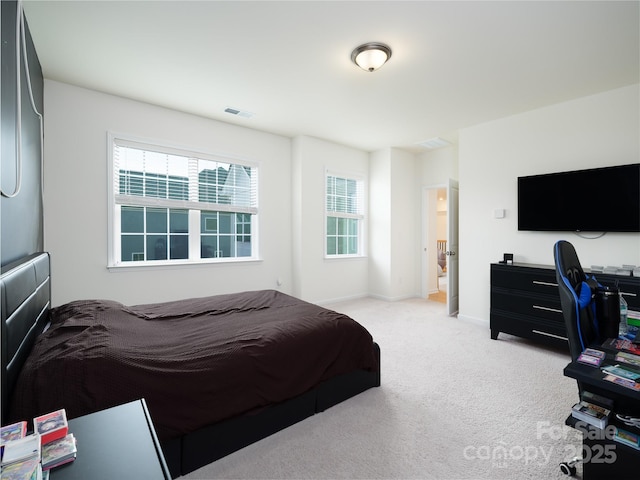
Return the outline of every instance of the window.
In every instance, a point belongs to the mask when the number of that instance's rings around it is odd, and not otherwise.
[[[363,252],[364,208],[364,181],[359,178],[350,178],[342,176],[327,174],[326,179],[326,256],[330,257],[343,256],[363,256]]]
[[[258,170],[256,165],[218,157],[147,144],[110,136],[112,181],[111,198],[109,265],[148,265],[189,262],[252,259],[257,258],[257,220],[258,216],[257,197]]]

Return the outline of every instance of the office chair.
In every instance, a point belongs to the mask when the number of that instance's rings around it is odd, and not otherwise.
[[[594,312],[594,305],[593,298],[598,284],[593,277],[587,277],[582,268],[573,245],[567,241],[561,240],[554,245],[554,257],[556,269],[556,277],[559,290],[561,305],[566,327],[569,346],[572,361],[575,361],[583,350],[598,340],[599,336],[599,331]]]
[[[593,298],[597,284],[593,278],[587,278],[582,268],[572,243],[560,239],[554,246],[554,256],[556,271],[556,277],[558,285],[562,310],[565,322],[571,358],[573,362],[579,357],[580,353],[598,338],[598,329],[595,323],[595,316],[593,312]],[[572,476],[576,474],[576,465],[584,460],[580,455],[560,464],[560,470],[566,475]],[[579,396],[582,397],[583,388],[582,383],[577,381]]]

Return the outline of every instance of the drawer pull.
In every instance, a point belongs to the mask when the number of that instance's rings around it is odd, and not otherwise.
[[[558,313],[563,313],[561,309],[557,309],[549,307],[540,306],[536,305],[533,305],[533,308],[540,310],[548,311]]]
[[[532,282],[533,284],[547,286],[558,287],[558,283],[539,281],[533,280]]]
[[[532,330],[532,332],[538,334],[547,336],[568,341],[568,339],[569,338],[558,335],[552,334],[550,333],[537,330]]]

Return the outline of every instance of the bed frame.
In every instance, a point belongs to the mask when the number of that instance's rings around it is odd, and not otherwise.
[[[345,400],[366,390],[380,385],[380,348],[374,343],[379,368],[376,372],[356,371],[333,378],[320,384],[311,390],[279,404],[210,425],[172,440],[161,442],[165,459],[173,478],[188,473]],[[50,307],[50,259],[48,253],[36,253],[2,267],[0,278],[1,304],[0,308],[1,324],[1,359],[2,425],[6,423],[8,405],[20,371],[38,336],[43,331],[48,320]]]

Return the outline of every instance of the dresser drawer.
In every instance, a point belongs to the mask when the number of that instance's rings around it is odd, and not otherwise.
[[[509,289],[533,292],[544,295],[554,295],[559,297],[558,286],[555,275],[555,271],[551,270],[535,269],[524,269],[521,267],[505,266],[496,268],[491,273],[491,283],[492,287],[500,287]]]
[[[491,309],[504,311],[527,316],[534,318],[538,317],[557,322],[564,325],[564,318],[561,307],[559,293],[556,297],[548,296],[539,296],[522,292],[518,292],[500,289],[495,288],[491,294]]]
[[[568,347],[568,343],[565,325],[553,321],[549,321],[539,318],[525,317],[512,315],[507,312],[498,312],[491,315],[491,335],[495,340],[500,332],[538,341],[542,343],[551,344],[561,347]]]

